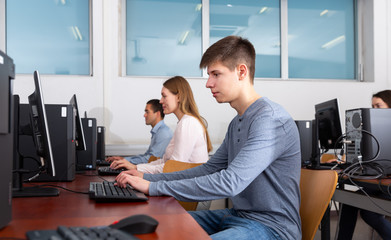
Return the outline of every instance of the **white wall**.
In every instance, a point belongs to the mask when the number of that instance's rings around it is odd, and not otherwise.
[[[144,151],[150,140],[150,127],[145,125],[143,115],[146,101],[152,98],[160,98],[161,87],[166,78],[121,77],[120,59],[121,45],[119,40],[121,33],[117,26],[120,21],[120,7],[121,1],[94,1],[95,7],[102,10],[101,19],[104,31],[95,29],[94,36],[94,76],[67,79],[67,77],[43,76],[43,89],[46,103],[62,103],[67,102],[73,93],[77,94],[81,111],[87,111],[90,117],[97,117],[99,125],[106,126],[106,142],[108,145],[107,154],[134,154]],[[370,107],[371,95],[380,90],[391,88],[390,71],[391,41],[390,37],[391,27],[391,4],[386,0],[376,0],[374,4],[374,42],[375,72],[374,82],[328,81],[279,81],[271,80],[254,82],[258,93],[279,103],[286,108],[293,118],[298,120],[313,119],[315,104],[337,97],[339,99],[341,116],[344,116],[345,110],[360,107]],[[209,90],[205,88],[206,79],[198,78],[188,78],[201,113],[208,121],[210,135],[213,143],[218,145],[224,137],[228,125],[235,113],[227,104],[217,104]],[[18,76],[15,82],[15,91],[26,97],[32,90],[31,76]],[[173,130],[176,126],[176,117],[168,115],[165,121]]]

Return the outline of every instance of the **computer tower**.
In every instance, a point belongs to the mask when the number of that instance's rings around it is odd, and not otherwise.
[[[390,162],[391,158],[391,149],[390,145],[391,141],[391,109],[361,108],[357,109],[346,110],[346,141],[348,142],[346,145],[346,159],[348,163],[354,163],[360,161],[369,161],[376,158],[375,162],[381,165],[387,172],[391,173],[391,166]]]
[[[6,226],[12,220],[12,205],[11,207],[12,199],[12,168],[14,153],[14,139],[13,135],[14,119],[14,99],[12,90],[13,80],[15,77],[15,65],[12,58],[0,50],[0,165],[1,163],[0,172],[0,229]],[[20,98],[16,97],[17,101]]]
[[[76,169],[79,170],[87,170],[94,169],[96,168],[97,150],[97,123],[96,118],[81,118],[82,122],[84,134],[86,145],[86,150],[77,150]]]
[[[9,118],[10,124],[10,133],[0,133],[0,161],[1,165],[0,170],[0,229],[6,226],[12,219],[12,168],[14,152],[13,131],[13,110],[13,101],[14,100],[10,99],[10,103],[11,107],[10,112],[10,116],[3,114],[0,117]]]
[[[98,126],[97,129],[97,162],[100,161],[105,161],[106,156],[105,155],[105,127],[103,126]]]
[[[75,161],[76,153],[74,139],[74,134],[73,109],[71,105],[67,105],[45,104],[46,112],[54,162],[56,174],[55,178],[44,173],[41,174],[36,178],[32,181],[73,181],[75,178]],[[22,156],[24,156],[23,167],[25,169],[30,170],[30,173],[23,175],[25,179],[32,177],[37,173],[39,165],[35,160],[39,160],[39,157],[37,156],[32,136],[28,134],[23,134],[23,130],[30,125],[29,106],[28,104],[20,104],[20,118],[19,122],[20,126],[19,145],[19,151]]]
[[[302,166],[306,166],[310,164],[311,162],[312,149],[313,137],[312,120],[296,120],[295,122],[298,128],[300,139],[301,156],[302,162]]]

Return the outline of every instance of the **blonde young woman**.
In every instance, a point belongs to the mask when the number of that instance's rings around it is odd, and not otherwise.
[[[112,163],[111,167],[116,168],[125,168],[129,170],[135,169],[141,173],[162,173],[164,164],[168,160],[175,160],[184,162],[199,163],[205,163],[208,159],[208,152],[210,152],[212,148],[207,129],[206,122],[200,115],[190,86],[186,79],[180,76],[175,76],[164,82],[161,92],[162,97],[160,101],[163,107],[164,114],[169,114],[173,113],[177,117],[178,122],[172,138],[165,151],[165,153],[162,158],[150,163],[134,165],[127,161],[116,161]]]

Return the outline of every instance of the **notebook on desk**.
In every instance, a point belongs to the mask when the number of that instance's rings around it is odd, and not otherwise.
[[[147,201],[148,199],[145,194],[133,189],[129,184],[126,188],[122,188],[114,185],[114,182],[102,181],[104,182],[90,182],[89,197],[97,202],[130,202]]]

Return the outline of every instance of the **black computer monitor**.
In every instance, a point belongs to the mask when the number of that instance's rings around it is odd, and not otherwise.
[[[40,158],[43,169],[46,173],[52,176],[56,175],[54,166],[52,150],[49,132],[47,120],[45,107],[42,92],[42,88],[40,78],[38,71],[34,71],[34,76],[35,90],[28,98],[30,109],[30,120],[32,129],[33,137],[34,142],[37,154]]]
[[[43,98],[42,89],[39,72],[35,70],[34,75],[35,90],[28,98],[30,110],[30,124],[31,134],[33,138],[36,152],[39,158],[38,162],[40,164],[38,173],[33,177],[31,179],[39,176],[40,174],[45,173],[54,177],[56,174],[48,126],[45,107]],[[26,172],[23,168],[23,156],[19,155],[19,157],[15,160],[20,162],[16,165],[20,168],[13,170],[17,173],[19,180],[19,186],[14,186],[13,197],[27,197],[50,196],[58,196],[59,192],[57,188],[37,187],[23,187],[23,182],[22,175]],[[15,118],[15,137],[17,138],[20,133],[18,116],[16,113]],[[17,112],[19,109],[16,102],[15,109]],[[15,149],[18,153],[18,144]]]
[[[341,137],[342,133],[341,123],[339,114],[338,99],[334,99],[321,103],[315,105],[315,121],[317,126],[317,130],[320,147],[325,153],[330,149],[338,149],[342,148],[342,143],[336,141]]]
[[[308,166],[310,168],[318,169],[322,169],[320,161],[320,156],[324,153],[331,149],[337,150],[342,148],[343,146],[342,142],[338,142],[340,138],[342,141],[342,131],[339,113],[338,99],[333,99],[328,101],[320,103],[315,105],[315,118],[312,122],[312,147],[311,160]],[[330,169],[327,166],[326,169]]]
[[[73,126],[75,126],[74,133],[74,139],[76,146],[76,150],[86,150],[86,146],[84,133],[83,126],[79,112],[77,100],[76,95],[75,93],[70,100],[70,104],[73,106],[74,112],[74,117],[75,115],[74,121],[75,121]]]

